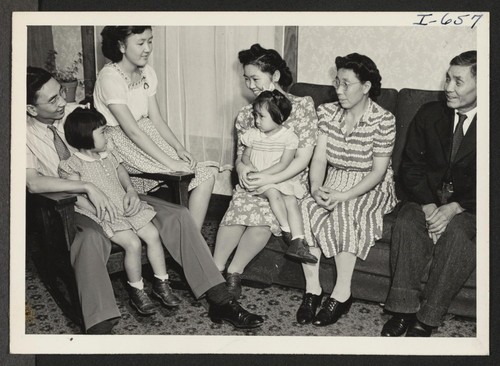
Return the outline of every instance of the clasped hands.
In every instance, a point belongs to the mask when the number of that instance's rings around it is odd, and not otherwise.
[[[450,221],[454,218],[454,216],[464,211],[459,204],[455,202],[450,202],[452,203],[445,204],[439,207],[434,203],[430,204],[422,205],[422,209],[425,215],[426,223],[429,236],[435,244],[445,230]]]
[[[114,222],[118,216],[119,211],[115,204],[99,189],[96,187],[87,194],[89,199],[95,208],[96,212],[96,215],[100,220],[109,219],[109,221]],[[132,216],[138,213],[140,209],[140,199],[137,192],[130,186],[124,196],[123,201],[123,216]]]
[[[341,192],[333,189],[329,187],[321,186],[312,192],[312,196],[318,205],[330,211],[334,209],[334,208],[338,203],[343,202],[349,200],[348,194],[345,192]]]
[[[239,182],[240,186],[251,192],[262,186],[273,183],[271,180],[271,176],[267,174],[259,173],[257,169],[251,164],[239,163],[237,166],[237,170]]]

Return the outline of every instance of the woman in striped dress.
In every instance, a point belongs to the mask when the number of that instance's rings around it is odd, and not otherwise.
[[[341,315],[348,311],[352,302],[351,289],[351,280],[357,257],[365,260],[371,247],[382,235],[384,215],[392,210],[397,203],[391,165],[391,156],[395,138],[395,117],[374,102],[373,98],[380,94],[381,77],[375,64],[370,58],[355,53],[336,58],[337,76],[334,84],[340,101],[321,105],[318,109],[318,121],[319,136],[310,167],[310,194],[301,204],[307,242],[318,244],[325,256],[335,258],[337,277],[331,297],[324,302],[319,313],[315,314],[320,302],[322,290],[319,281],[319,263],[303,266],[307,285],[303,302],[297,314],[298,323],[313,322],[314,326],[322,326],[335,323]],[[319,253],[319,248],[312,248],[311,252]]]

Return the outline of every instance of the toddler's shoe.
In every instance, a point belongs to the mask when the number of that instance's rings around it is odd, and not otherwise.
[[[290,247],[288,249],[286,253],[287,256],[301,261],[307,263],[317,263],[318,259],[310,253],[309,248],[305,239],[298,238],[291,241]]]
[[[180,304],[182,300],[175,294],[173,292],[168,280],[162,280],[155,277],[153,284],[152,295],[159,299],[165,306],[170,307],[175,307]]]
[[[143,288],[142,290],[131,286],[128,286],[130,301],[131,306],[133,307],[142,315],[148,316],[156,313],[156,307]]]
[[[291,245],[292,237],[292,236],[291,232],[283,231],[282,232],[282,238],[285,243],[289,246]]]

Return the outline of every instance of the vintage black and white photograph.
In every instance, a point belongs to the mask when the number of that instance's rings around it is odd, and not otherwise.
[[[12,161],[12,202],[22,202],[11,210],[11,308],[11,353],[267,353],[484,355],[489,352],[489,240],[488,191],[489,146],[489,13],[474,12],[354,13],[141,13],[13,13],[12,155],[27,159]]]

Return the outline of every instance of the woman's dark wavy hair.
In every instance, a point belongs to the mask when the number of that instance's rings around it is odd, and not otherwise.
[[[80,149],[91,149],[95,147],[93,137],[93,131],[101,127],[106,125],[106,119],[101,113],[94,109],[76,108],[73,112],[68,115],[64,127],[65,136],[68,143],[75,148]]]
[[[335,59],[335,63],[337,70],[342,68],[351,70],[355,73],[357,78],[363,83],[370,81],[371,83],[371,87],[369,91],[369,97],[374,100],[381,94],[381,82],[382,78],[376,65],[369,57],[356,53],[352,53],[344,57],[338,57]]]
[[[30,105],[35,105],[38,98],[37,93],[53,76],[47,71],[41,68],[28,66],[27,69],[27,96],[26,102]]]
[[[120,42],[125,44],[127,39],[130,35],[137,34],[141,34],[148,29],[152,30],[152,26],[105,26],[101,33],[102,39],[102,52],[104,56],[113,62],[120,62],[124,55],[120,52]]]
[[[261,71],[273,75],[277,69],[280,73],[279,85],[285,88],[291,85],[293,81],[292,75],[285,61],[277,51],[273,49],[266,49],[260,46],[260,44],[253,44],[249,50],[243,50],[238,53],[239,62],[244,66],[251,65],[257,66]]]
[[[282,93],[277,90],[271,91],[264,91],[259,94],[254,101],[252,105],[254,111],[259,110],[267,106],[267,109],[270,115],[274,122],[280,125],[285,121],[286,121],[290,114],[292,109],[292,104]]]

